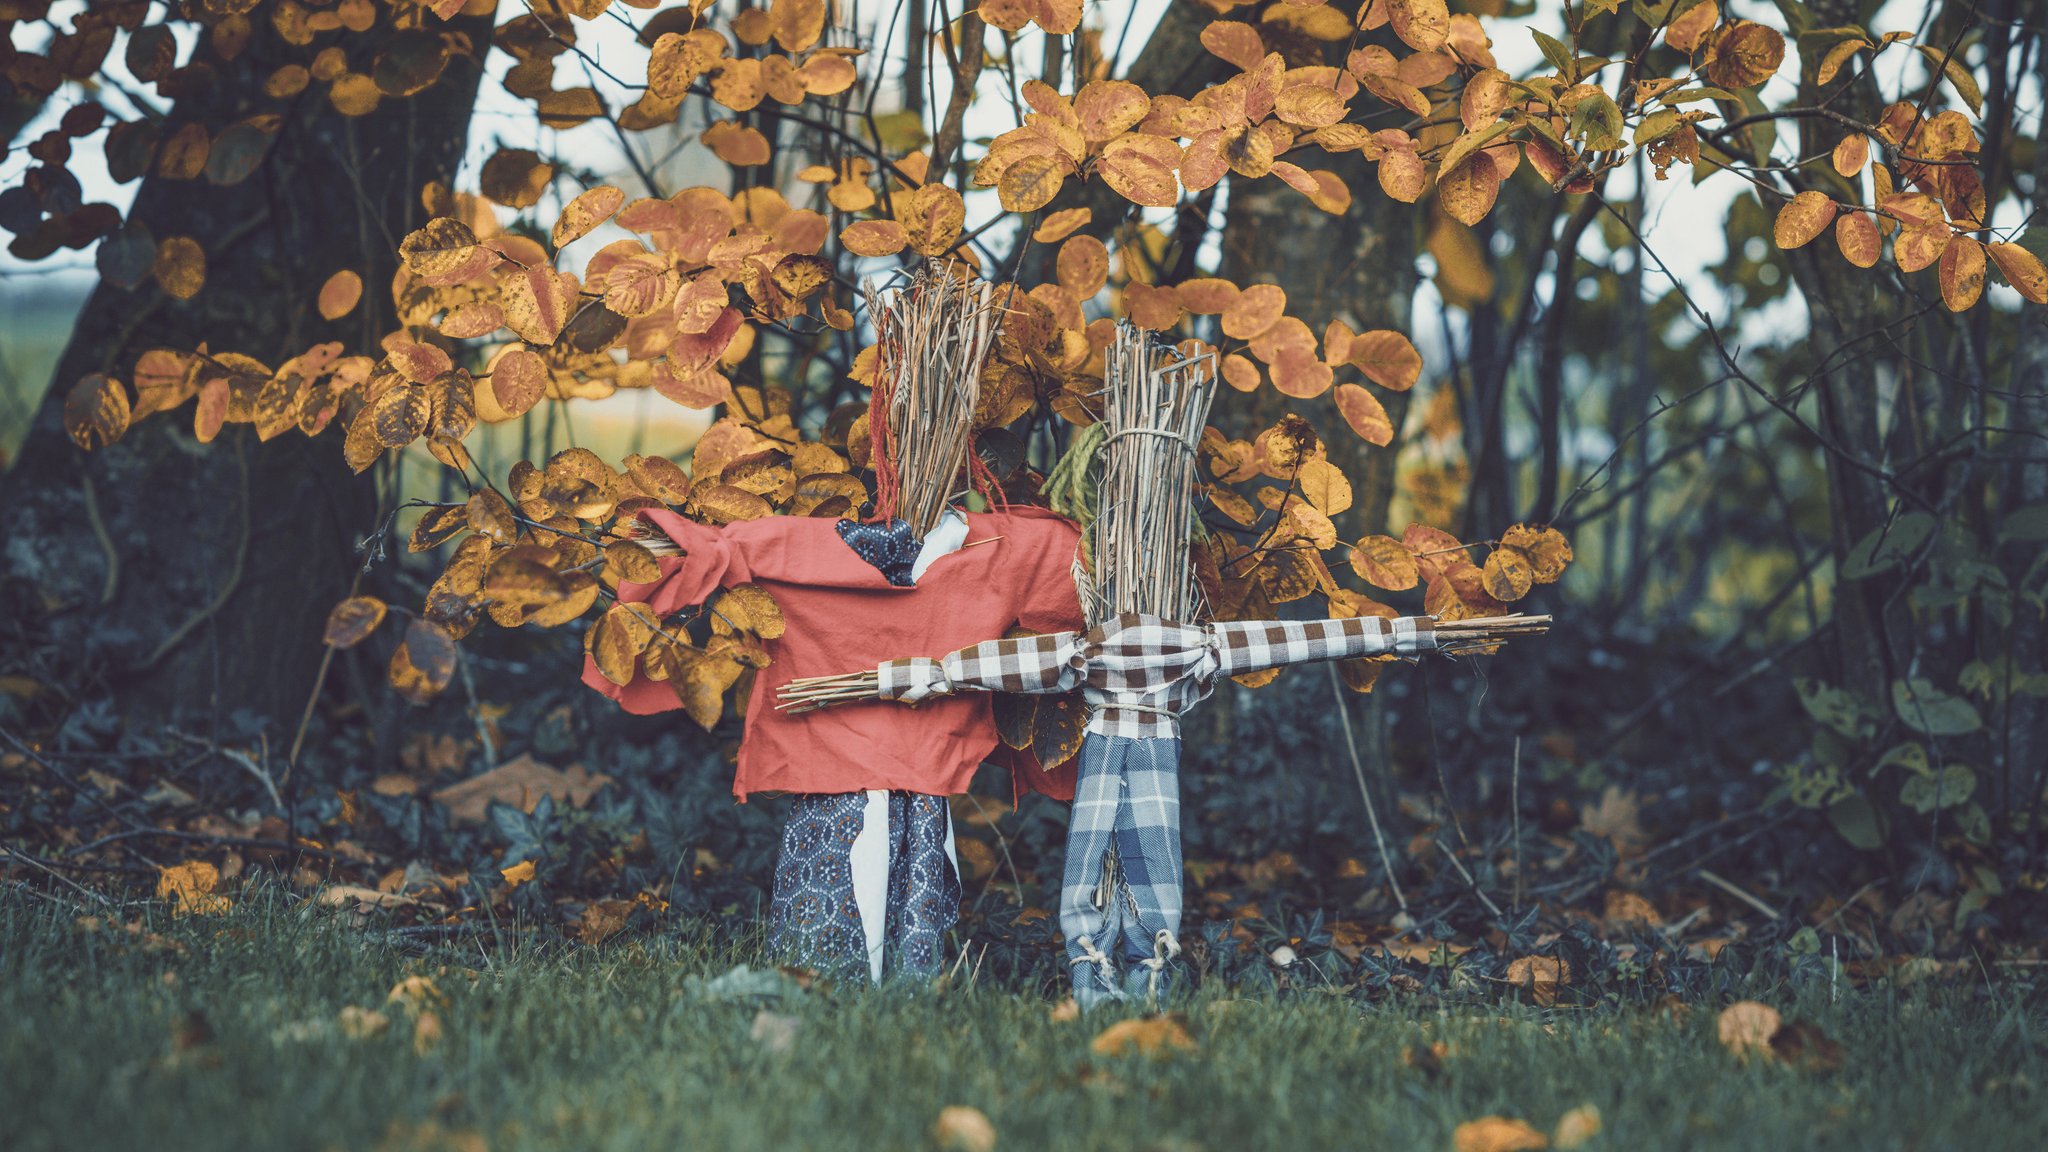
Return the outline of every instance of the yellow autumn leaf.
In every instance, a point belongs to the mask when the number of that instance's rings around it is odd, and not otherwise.
[[[1555,1148],[1568,1150],[1582,1147],[1595,1138],[1602,1130],[1602,1118],[1599,1110],[1595,1105],[1588,1103],[1567,1111],[1559,1120],[1553,1132],[1552,1144]]]
[[[231,904],[227,897],[215,893],[219,880],[219,872],[215,865],[205,861],[190,861],[160,869],[156,891],[157,899],[173,899],[175,915],[204,914],[221,914],[230,910]]]
[[[1103,1056],[1119,1056],[1136,1053],[1154,1057],[1195,1049],[1197,1044],[1185,1026],[1184,1019],[1179,1013],[1167,1013],[1147,1017],[1118,1021],[1102,1031],[1091,1042],[1091,1052]]]
[[[1488,1116],[1459,1124],[1452,1135],[1454,1152],[1534,1152],[1547,1148],[1549,1142],[1546,1136],[1523,1121],[1499,1116]]]
[[[932,1127],[932,1140],[937,1147],[948,1152],[992,1152],[997,1143],[997,1133],[992,1123],[984,1113],[973,1107],[954,1105],[942,1109]]]
[[[397,1004],[411,1012],[416,1012],[435,1007],[446,1007],[448,1000],[431,978],[419,975],[411,975],[398,982],[387,995],[386,1004]]]
[[[1782,1024],[1782,1018],[1776,1009],[1758,1002],[1745,1000],[1734,1003],[1722,1010],[1717,1019],[1717,1035],[1722,1045],[1738,1057],[1756,1056],[1767,1059],[1772,1057],[1771,1040]]]
[[[514,888],[535,878],[536,868],[534,861],[527,860],[501,870],[501,874],[508,885]]]

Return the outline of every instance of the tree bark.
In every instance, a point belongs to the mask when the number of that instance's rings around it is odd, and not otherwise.
[[[12,606],[31,613],[57,679],[115,699],[125,723],[144,724],[204,709],[215,719],[240,708],[282,722],[302,709],[320,658],[323,617],[350,584],[358,538],[372,528],[378,498],[373,480],[348,473],[335,434],[311,440],[294,431],[260,444],[248,425],[232,425],[209,447],[194,438],[189,407],[144,418],[115,444],[88,456],[69,442],[61,419],[65,396],[79,377],[101,371],[125,379],[139,353],[153,347],[243,352],[273,366],[319,342],[338,339],[349,352],[372,352],[391,324],[388,294],[399,240],[423,220],[422,186],[451,178],[462,156],[493,18],[460,16],[445,29],[469,36],[475,55],[454,57],[435,86],[408,100],[387,99],[368,117],[344,118],[317,84],[282,108],[262,90],[275,68],[311,55],[276,38],[267,19],[236,60],[220,60],[202,35],[198,55],[218,70],[213,88],[174,107],[165,135],[187,121],[217,129],[252,112],[280,111],[285,119],[264,160],[248,179],[227,187],[146,177],[129,214],[158,237],[190,236],[206,251],[206,285],[191,301],[175,301],[150,282],[132,290],[101,283],[85,305],[15,466],[0,478],[0,574]],[[314,305],[322,282],[343,268],[357,271],[365,286],[361,305],[338,322],[323,321]],[[346,40],[352,70],[367,72],[387,27]]]
[[[1222,276],[1241,284],[1272,283],[1287,292],[1289,314],[1302,319],[1319,338],[1329,321],[1340,318],[1357,331],[1385,328],[1408,332],[1417,284],[1414,209],[1379,193],[1373,174],[1356,154],[1327,157],[1338,176],[1357,192],[1348,211],[1339,217],[1314,208],[1303,195],[1275,178],[1247,182],[1231,179],[1223,240]],[[1337,518],[1340,534],[1349,539],[1385,531],[1394,485],[1398,445],[1381,448],[1367,443],[1348,428],[1330,394],[1310,400],[1293,399],[1265,386],[1249,395],[1224,389],[1216,406],[1238,435],[1255,433],[1291,410],[1311,421],[1325,441],[1331,461],[1353,481],[1352,509]],[[1397,433],[1404,423],[1411,393],[1375,389]]]

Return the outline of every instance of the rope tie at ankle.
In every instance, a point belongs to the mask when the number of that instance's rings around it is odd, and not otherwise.
[[[1156,1007],[1159,984],[1164,967],[1181,954],[1181,947],[1171,932],[1163,928],[1155,934],[1154,942],[1155,946],[1154,954],[1136,962],[1149,970],[1147,981],[1147,997]]]
[[[1094,963],[1097,967],[1098,974],[1106,974],[1110,969],[1110,958],[1095,945],[1089,935],[1084,934],[1076,937],[1075,944],[1083,954],[1070,960],[1070,966],[1085,963]]]

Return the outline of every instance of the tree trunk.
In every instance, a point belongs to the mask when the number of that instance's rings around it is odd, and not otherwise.
[[[1311,206],[1303,195],[1275,178],[1230,182],[1221,275],[1242,285],[1271,282],[1287,292],[1289,314],[1302,319],[1319,338],[1331,319],[1342,319],[1357,331],[1385,328],[1408,332],[1418,279],[1415,267],[1417,246],[1413,208],[1379,193],[1373,174],[1355,153],[1326,157],[1347,186],[1360,190],[1344,216],[1329,215]],[[1397,447],[1376,447],[1359,438],[1345,423],[1330,394],[1311,400],[1295,400],[1264,386],[1250,395],[1224,389],[1218,400],[1219,411],[1237,435],[1254,434],[1290,410],[1310,420],[1324,439],[1331,459],[1354,483],[1352,509],[1338,518],[1340,534],[1349,539],[1384,531],[1394,488]],[[1375,389],[1397,433],[1403,424],[1411,394]]]
[[[1816,429],[1827,440],[1826,467],[1833,549],[1838,567],[1854,543],[1889,520],[1890,500],[1884,481],[1870,471],[1885,466],[1885,446],[1879,430],[1880,391],[1875,356],[1841,356],[1815,381]],[[1912,624],[1894,574],[1862,580],[1836,580],[1834,615],[1842,684],[1881,708],[1889,699],[1889,685],[1910,638]],[[1793,279],[1808,302],[1814,334],[1809,350],[1817,364],[1893,322],[1897,309],[1878,276],[1847,264],[1830,245],[1816,243],[1786,254]],[[1846,114],[1874,120],[1878,106],[1874,89],[1866,78],[1838,104]],[[1799,148],[1831,148],[1841,132],[1823,120],[1799,121]],[[1814,5],[1820,15],[1854,19],[1853,5],[1842,0]],[[1801,103],[1818,103],[1819,94],[1809,79],[1802,81]]]
[[[15,466],[0,478],[0,534],[8,543],[0,567],[12,604],[29,608],[52,655],[53,678],[118,700],[123,720],[141,725],[204,708],[213,717],[246,708],[262,719],[292,719],[303,706],[319,661],[323,615],[349,587],[357,540],[372,528],[378,499],[373,480],[348,473],[335,434],[311,441],[294,431],[260,444],[248,425],[232,425],[211,447],[195,441],[189,408],[144,418],[119,442],[88,456],[70,443],[61,418],[66,393],[81,376],[102,371],[125,379],[139,353],[154,347],[243,352],[274,366],[318,342],[338,339],[349,352],[370,352],[391,325],[388,295],[399,241],[425,217],[419,193],[428,180],[449,181],[461,158],[493,18],[464,15],[447,26],[470,37],[476,56],[455,56],[434,88],[352,120],[335,112],[320,85],[291,101],[267,157],[247,180],[225,187],[146,177],[129,215],[158,237],[190,236],[206,251],[206,286],[189,302],[169,298],[151,281],[131,291],[102,283],[85,305]],[[205,36],[197,53],[219,71],[215,86],[173,108],[165,135],[187,121],[218,128],[280,104],[262,93],[266,77],[309,52],[282,43],[262,19],[257,34],[235,61],[219,60]],[[363,303],[341,321],[324,322],[313,305],[323,281],[344,268],[363,277]],[[348,40],[352,70],[367,72],[386,27]]]

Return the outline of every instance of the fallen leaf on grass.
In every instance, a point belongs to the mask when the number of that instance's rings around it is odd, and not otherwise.
[[[1811,1071],[1831,1071],[1840,1067],[1844,1058],[1844,1049],[1816,1025],[1806,1021],[1783,1019],[1775,1008],[1753,1001],[1739,1001],[1723,1010],[1716,1023],[1719,1040],[1732,1053],[1745,1059],[1753,1056],[1767,1060],[1777,1060]]]
[[[415,1021],[413,1035],[413,1047],[416,1054],[424,1056],[439,1046],[443,1038],[443,1029],[440,1018],[435,1012],[422,1012]]]
[[[1554,1147],[1561,1149],[1577,1149],[1591,1141],[1601,1131],[1602,1119],[1597,1107],[1589,1103],[1567,1111],[1560,1119],[1554,1131],[1552,1141]]]
[[[413,898],[394,893],[356,885],[328,885],[318,894],[317,903],[324,906],[347,907],[366,905],[382,908],[393,908],[413,905],[417,902]]]
[[[387,996],[387,1003],[397,1003],[414,1013],[436,1007],[446,1007],[448,1000],[429,977],[415,975],[407,977],[394,986]]]
[[[1604,900],[1604,919],[1610,926],[1621,927],[1640,925],[1655,927],[1662,923],[1660,914],[1648,900],[1636,893],[1620,890],[1608,890]]]
[[[1460,1124],[1454,1131],[1453,1142],[1455,1152],[1531,1152],[1547,1148],[1549,1139],[1523,1121],[1498,1116],[1489,1116]]]
[[[992,1123],[985,1114],[976,1108],[956,1105],[943,1108],[933,1126],[932,1139],[937,1146],[950,1152],[992,1152],[997,1142],[997,1133]]]
[[[1549,1006],[1555,1002],[1559,987],[1570,984],[1571,974],[1569,965],[1559,958],[1532,956],[1518,958],[1510,963],[1506,975],[1507,982],[1515,987],[1529,991],[1535,1003],[1542,1006]]]
[[[1185,1018],[1178,1013],[1167,1013],[1141,1018],[1123,1020],[1111,1025],[1096,1036],[1091,1043],[1091,1049],[1096,1055],[1119,1056],[1135,1051],[1150,1056],[1158,1056],[1176,1050],[1193,1050],[1198,1046],[1185,1025]]]
[[[344,1036],[350,1039],[364,1039],[380,1035],[388,1031],[390,1020],[381,1012],[350,1005],[342,1008],[337,1017],[337,1023]]]
[[[1609,839],[1622,857],[1628,857],[1640,852],[1650,839],[1640,824],[1640,803],[1635,793],[1610,785],[1603,792],[1598,804],[1583,805],[1580,812],[1582,828],[1589,834]]]
[[[535,861],[526,860],[519,863],[500,870],[503,878],[508,886],[515,889],[522,884],[533,880],[536,872]]]
[[[595,945],[623,930],[633,909],[637,906],[636,901],[619,899],[593,901],[584,908],[578,923],[579,938],[586,944]]]
[[[495,800],[529,812],[543,795],[552,796],[557,803],[582,808],[596,791],[612,781],[607,775],[592,775],[580,764],[561,771],[524,754],[484,773],[432,792],[433,798],[448,809],[453,820],[475,822],[486,820],[488,806]]]
[[[1775,1008],[1753,1001],[1739,1001],[1722,1010],[1717,1021],[1717,1034],[1722,1045],[1735,1055],[1746,1058],[1751,1055],[1771,1056],[1771,1038],[1781,1026],[1782,1018]]]
[[[227,897],[214,893],[220,878],[217,866],[205,861],[191,861],[160,869],[156,893],[158,899],[174,899],[173,915],[206,914],[221,914],[230,910],[231,904]]]

